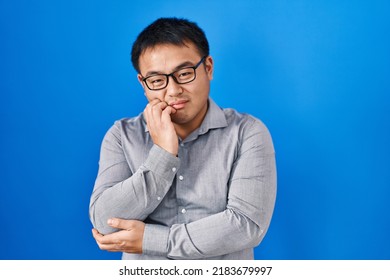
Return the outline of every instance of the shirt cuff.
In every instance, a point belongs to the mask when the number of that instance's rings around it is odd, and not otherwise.
[[[168,240],[169,232],[169,227],[153,224],[145,224],[142,249],[143,254],[147,255],[162,256],[166,257],[167,255]]]
[[[180,158],[176,157],[162,148],[157,145],[153,145],[146,160],[144,164],[145,167],[150,170],[162,177],[168,181],[172,181],[175,176],[180,165]]]

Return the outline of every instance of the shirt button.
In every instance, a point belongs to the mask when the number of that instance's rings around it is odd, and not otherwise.
[[[159,197],[158,195],[157,200],[160,201],[161,199],[160,195]]]
[[[179,177],[180,182],[181,181],[185,178],[181,175]]]
[[[181,211],[182,214],[185,214],[186,213],[186,209],[183,208]]]
[[[176,172],[177,168],[176,170],[176,167],[173,167],[172,170],[174,172]]]
[[[180,143],[180,146],[183,147],[184,147],[184,143]]]

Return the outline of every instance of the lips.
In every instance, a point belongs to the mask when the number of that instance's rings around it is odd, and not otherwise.
[[[187,100],[179,100],[169,103],[170,106],[177,110],[184,108],[186,104],[189,101]]]

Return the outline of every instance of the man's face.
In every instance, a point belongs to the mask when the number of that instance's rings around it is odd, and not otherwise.
[[[145,90],[145,94],[149,102],[152,100],[157,99],[164,101],[169,105],[176,109],[176,113],[171,116],[172,122],[178,125],[200,126],[199,125],[207,111],[207,103],[213,71],[213,60],[209,55],[204,61],[196,70],[196,79],[190,83],[184,84],[178,84],[170,77],[166,88],[154,91],[149,89],[142,80],[145,77],[156,74],[169,74],[182,68],[196,65],[202,59],[195,46],[191,43],[187,43],[183,46],[177,46],[169,44],[158,45],[153,48],[146,49],[139,59],[140,74],[138,75],[138,79]]]

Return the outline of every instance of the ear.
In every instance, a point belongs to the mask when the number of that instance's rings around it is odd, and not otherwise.
[[[146,88],[144,81],[143,83],[143,78],[141,74],[138,74],[137,77],[138,80],[144,90],[144,94],[146,98],[148,101],[149,102],[150,102],[149,95],[148,97],[147,90],[147,86]]]
[[[214,65],[213,58],[211,56],[207,56],[209,57],[206,57],[205,62],[204,62],[207,75],[210,81],[211,80],[213,79],[213,75]]]
[[[145,89],[145,84],[144,86],[143,78],[141,74],[137,74],[137,78],[142,87]]]

